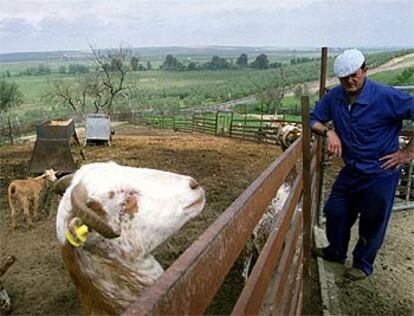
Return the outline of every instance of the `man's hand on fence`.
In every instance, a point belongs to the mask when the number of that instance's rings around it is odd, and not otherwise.
[[[340,158],[342,155],[342,147],[341,142],[338,136],[334,130],[330,130],[326,133],[327,139],[327,148],[328,154],[329,154],[336,158]]]

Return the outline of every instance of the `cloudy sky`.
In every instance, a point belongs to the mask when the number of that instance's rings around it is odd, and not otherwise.
[[[119,45],[137,47],[162,46],[195,46],[218,45],[245,46],[301,47],[348,47],[352,46],[377,47],[397,46],[414,47],[414,0],[233,0],[71,0],[0,0],[0,53],[24,51],[79,50],[87,50],[89,40],[97,47],[118,47]]]

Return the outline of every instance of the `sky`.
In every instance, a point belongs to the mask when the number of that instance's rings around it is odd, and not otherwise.
[[[200,47],[205,46],[256,46],[281,47],[414,47],[414,0],[232,0],[83,0],[0,0],[0,53],[32,51],[87,50],[89,42],[98,48],[115,48],[121,45],[135,47],[174,46]]]

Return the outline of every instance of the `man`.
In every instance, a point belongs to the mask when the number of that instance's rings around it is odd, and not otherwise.
[[[359,214],[359,239],[353,252],[353,266],[344,276],[354,281],[365,278],[373,272],[373,265],[377,252],[382,245],[392,208],[401,165],[414,159],[414,142],[412,138],[407,147],[400,149],[398,138],[404,118],[414,120],[414,98],[391,87],[384,86],[367,79],[367,69],[364,56],[358,49],[345,50],[334,62],[334,72],[341,83],[324,96],[311,113],[311,127],[313,132],[326,137],[328,154],[343,158],[345,165],[338,175],[324,210],[326,217],[326,231],[329,247],[316,249],[316,254],[326,260],[344,263],[350,238],[350,231]],[[334,129],[329,129],[322,124],[332,120],[334,124]]]

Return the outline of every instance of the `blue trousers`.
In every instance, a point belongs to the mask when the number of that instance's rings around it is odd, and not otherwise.
[[[361,269],[369,276],[373,271],[373,264],[377,253],[383,242],[391,213],[395,194],[396,187],[398,183],[398,174],[390,176],[365,176],[356,173],[348,167],[344,167],[339,174],[335,182],[324,210],[326,217],[326,232],[329,246],[323,250],[328,256],[337,260],[345,260],[347,253],[350,237],[351,228],[360,214],[359,227],[359,239],[353,252],[353,267]]]

